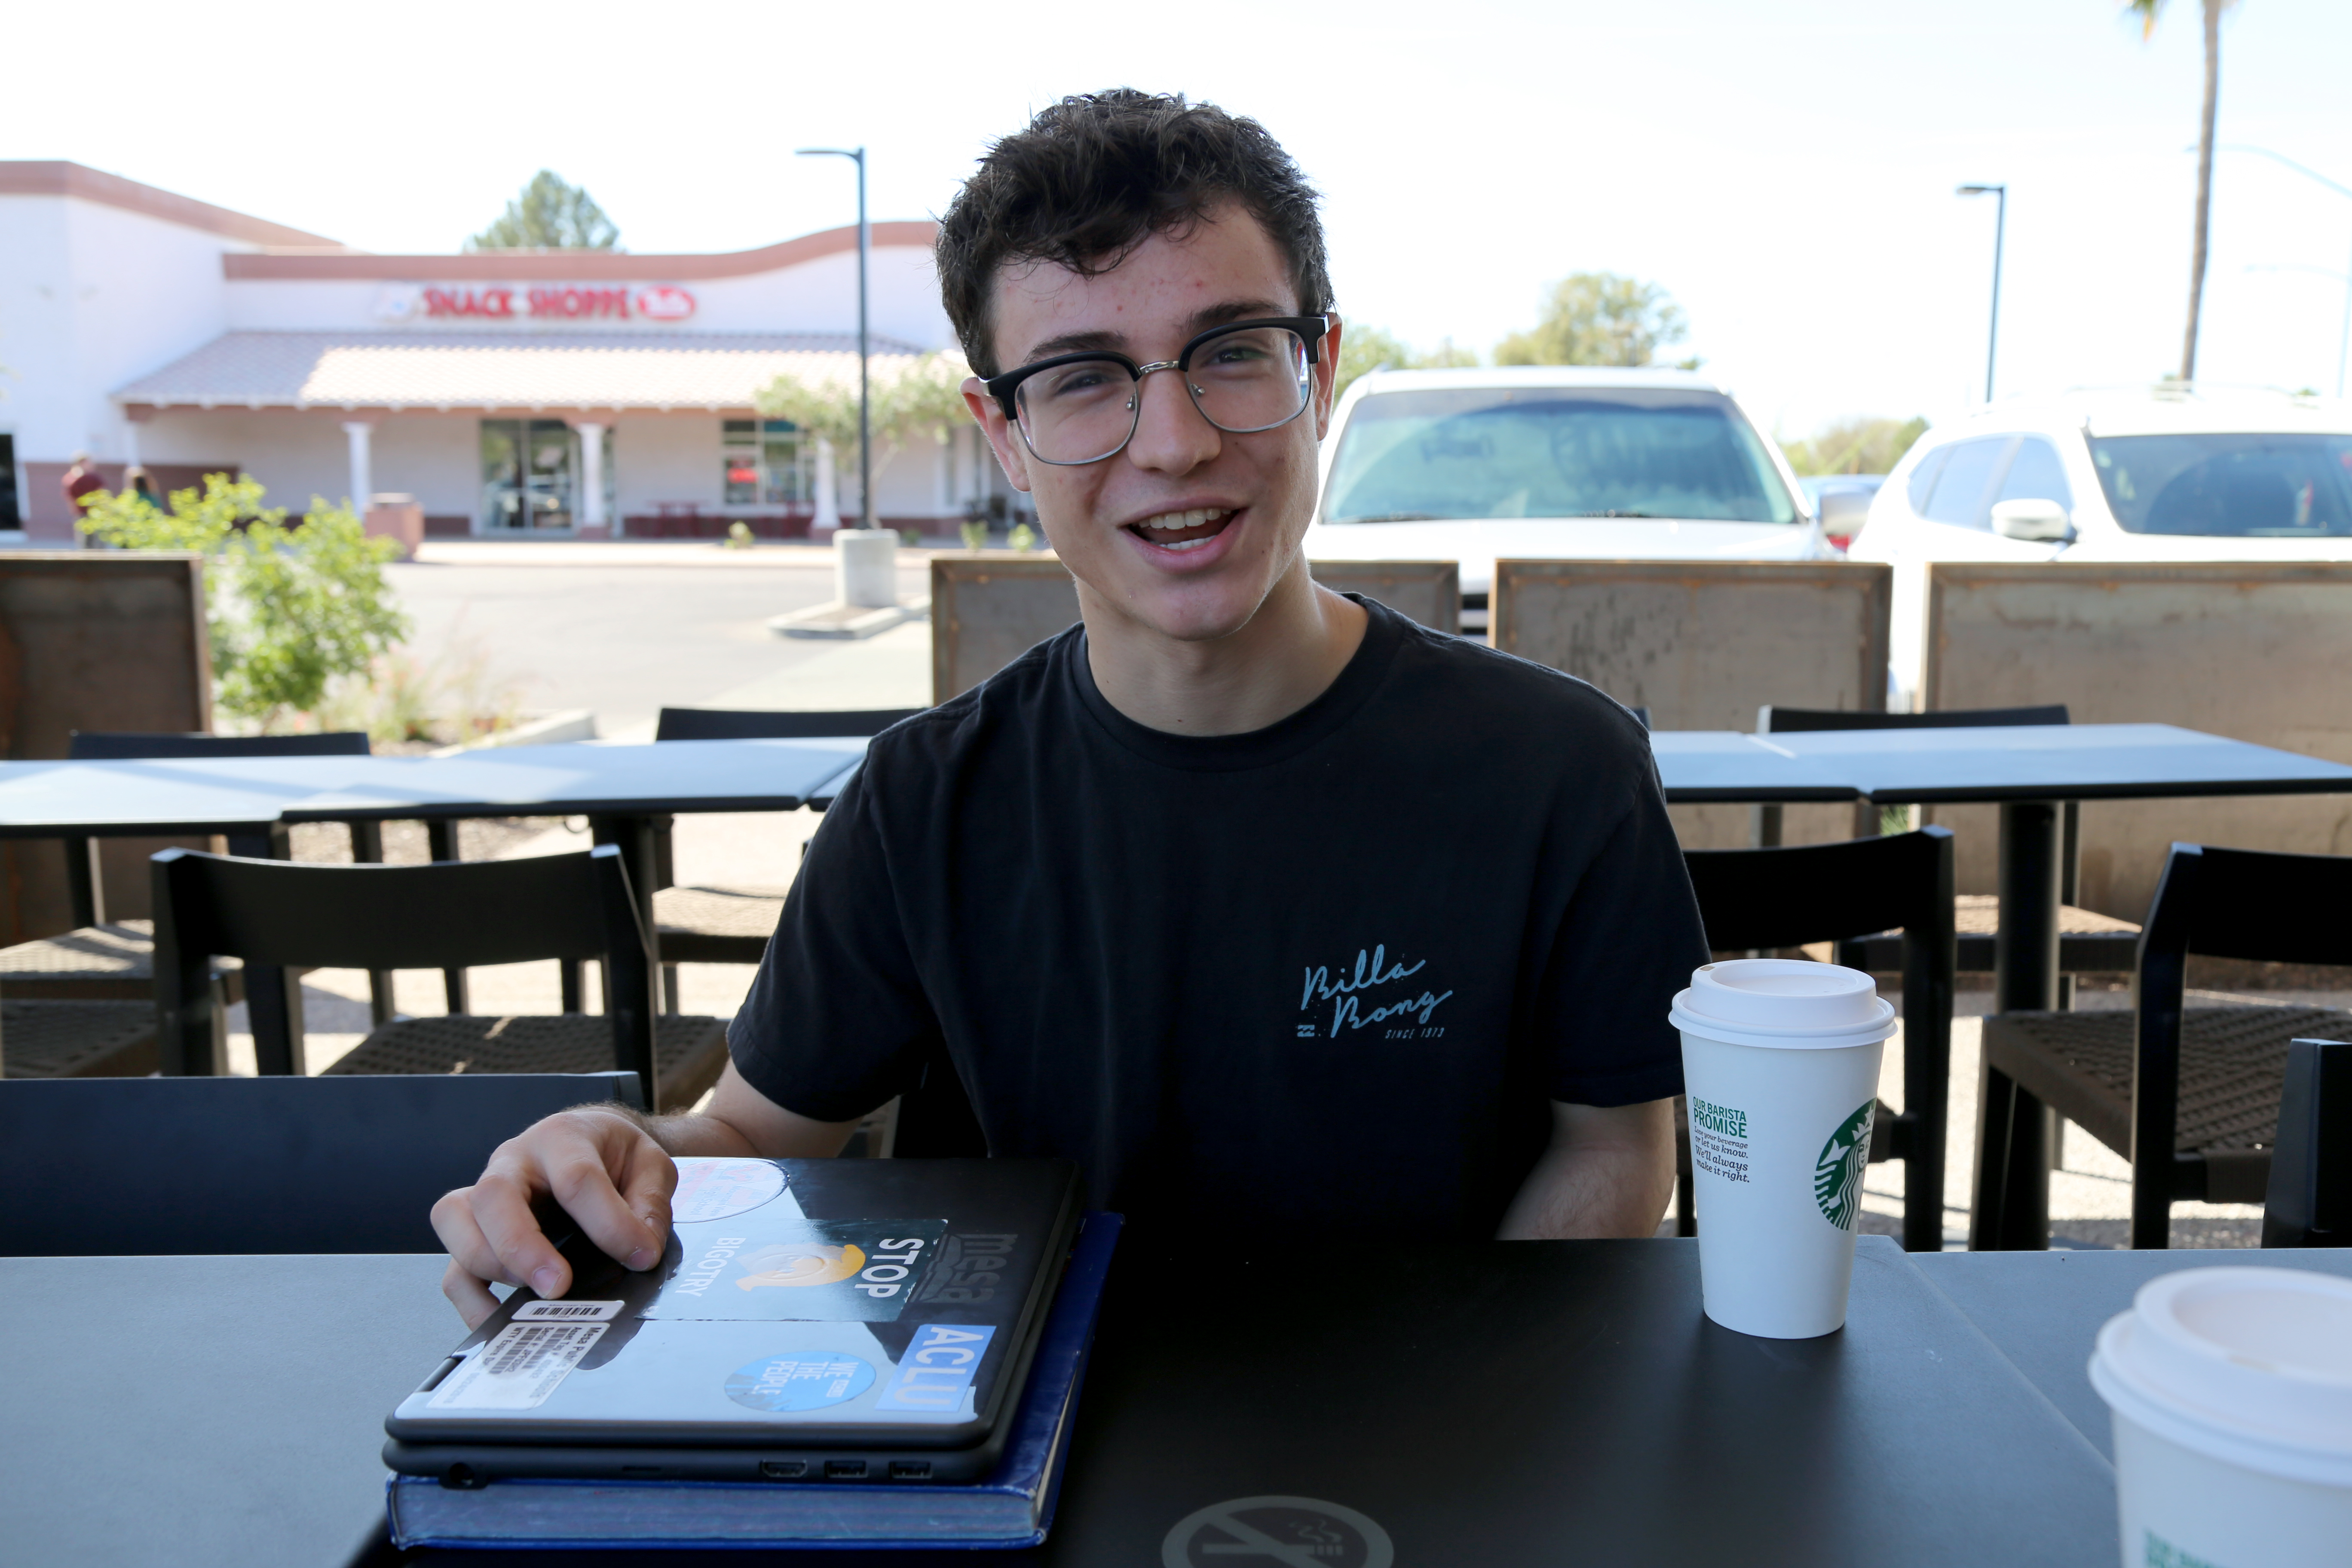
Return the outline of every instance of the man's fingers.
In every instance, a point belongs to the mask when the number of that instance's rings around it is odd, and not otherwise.
[[[571,1269],[541,1230],[530,1208],[531,1188],[508,1170],[503,1148],[470,1192],[471,1215],[499,1266],[486,1275],[528,1285],[543,1298],[561,1297],[571,1284]]]
[[[653,1268],[666,1246],[672,1219],[671,1201],[678,1177],[675,1162],[648,1140],[644,1140],[633,1153],[622,1184],[623,1200],[653,1238],[653,1254],[643,1263],[630,1262],[630,1267],[639,1268]]]
[[[468,1330],[478,1327],[500,1303],[483,1280],[470,1273],[453,1258],[445,1274],[442,1285],[445,1295],[457,1309]]]
[[[436,1233],[453,1260],[453,1266],[464,1270],[469,1277],[482,1280],[499,1279],[509,1284],[520,1283],[519,1279],[509,1277],[492,1246],[483,1235],[472,1214],[473,1188],[456,1189],[436,1201],[431,1215]]]
[[[641,1144],[657,1157],[661,1152],[632,1125],[615,1131],[633,1142],[599,1149],[581,1147],[548,1163],[547,1175],[552,1195],[602,1251],[633,1269],[646,1269],[658,1260],[666,1239],[666,1225],[657,1230],[646,1216],[646,1203],[641,1194],[634,1203],[624,1195],[615,1180],[630,1180],[643,1157],[633,1144]],[[663,1193],[662,1215],[667,1214],[667,1193]]]

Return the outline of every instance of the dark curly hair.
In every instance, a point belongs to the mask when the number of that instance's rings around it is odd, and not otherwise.
[[[1322,314],[1333,304],[1316,194],[1286,153],[1257,122],[1182,97],[1118,89],[1066,98],[1037,113],[1026,128],[994,143],[941,220],[935,253],[946,309],[972,369],[984,378],[1000,373],[991,334],[992,289],[999,269],[1008,264],[1047,261],[1089,276],[1108,271],[1152,235],[1184,231],[1223,201],[1236,201],[1257,219],[1288,262],[1301,314]]]

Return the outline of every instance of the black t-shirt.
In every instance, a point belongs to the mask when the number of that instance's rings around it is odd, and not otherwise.
[[[1327,691],[1264,731],[1207,739],[1159,732],[1120,715],[1094,686],[1079,626],[1033,649],[979,688],[886,731],[816,834],[730,1042],[742,1077],[784,1108],[823,1121],[853,1120],[913,1085],[945,1049],[994,1155],[1064,1155],[1083,1165],[1089,1200],[1160,1235],[1489,1237],[1549,1135],[1549,1100],[1622,1106],[1681,1091],[1679,1045],[1667,1007],[1707,952],[1643,726],[1589,684],[1365,605],[1371,618],[1359,651]]]

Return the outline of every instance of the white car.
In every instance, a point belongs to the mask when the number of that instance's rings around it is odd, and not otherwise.
[[[2266,390],[2203,388],[2160,384],[2151,387],[2074,392],[2044,399],[2004,401],[1960,423],[1929,432],[1895,464],[1849,551],[1853,559],[1890,563],[1895,570],[1892,642],[1895,706],[1907,710],[1923,676],[1926,564],[1940,561],[2352,561],[2352,405]]]
[[[1308,560],[1453,560],[1459,564],[1465,630],[1483,629],[1496,559],[1636,559],[1810,560],[1835,558],[1780,449],[1758,432],[1733,397],[1704,376],[1680,371],[1572,366],[1368,373],[1346,391],[1321,453],[1321,502],[1304,542]]]

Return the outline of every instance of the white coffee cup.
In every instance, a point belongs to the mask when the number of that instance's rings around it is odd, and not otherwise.
[[[1884,1042],[1895,1030],[1894,1011],[1866,973],[1805,961],[1741,960],[1705,964],[1675,998],[1669,1018],[1682,1033],[1705,1314],[1720,1325],[1755,1336],[1785,1339],[1815,1338],[1839,1330],[1845,1319],[1858,1215]]]
[[[2352,1279],[2294,1269],[2228,1266],[2170,1273],[2141,1286],[2131,1309],[2105,1323],[2090,1363],[2091,1382],[2112,1409],[2123,1564],[2209,1564],[2218,1568],[2339,1568],[2352,1561]]]

